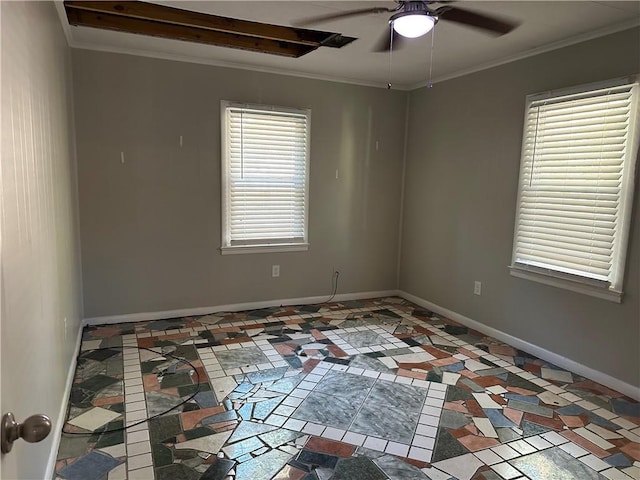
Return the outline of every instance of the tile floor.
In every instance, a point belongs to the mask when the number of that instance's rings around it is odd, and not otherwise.
[[[59,449],[56,480],[215,480],[222,479],[251,480],[368,480],[385,479],[478,480],[519,479],[543,480],[640,479],[640,404],[613,390],[548,363],[395,297],[319,305],[265,308],[260,310],[86,328],[70,400],[70,409]]]

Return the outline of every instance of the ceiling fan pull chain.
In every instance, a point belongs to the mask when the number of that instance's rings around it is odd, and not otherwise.
[[[394,33],[393,26],[392,22],[389,22],[390,39],[389,58],[389,65],[388,80],[387,89],[391,89],[392,85],[391,81],[392,73],[392,63],[393,45],[393,41]]]
[[[432,71],[433,61],[434,43],[435,29],[434,27],[431,31],[431,49],[430,53],[429,70],[429,77],[427,85],[427,88],[432,88],[433,84],[432,83]]]

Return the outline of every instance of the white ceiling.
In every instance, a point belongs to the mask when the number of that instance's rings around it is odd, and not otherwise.
[[[509,61],[543,51],[621,30],[640,24],[640,1],[458,1],[455,6],[483,13],[494,14],[521,22],[519,28],[504,36],[496,38],[474,29],[443,21],[436,24],[432,76],[434,82]],[[233,49],[68,25],[64,12],[59,2],[57,6],[72,47],[132,53],[142,55],[229,66],[335,80],[368,85],[385,86],[389,79],[389,54],[371,52],[372,47],[387,30],[388,14],[372,14],[321,23],[308,28],[336,32],[359,39],[341,49],[322,47],[302,57],[294,59]],[[154,2],[188,10],[281,25],[294,25],[296,21],[309,16],[326,14],[336,11],[380,6],[393,7],[394,1],[316,1],[308,0],[286,1],[183,1],[175,0]],[[409,89],[425,85],[429,80],[430,35],[413,41],[404,49],[394,52],[392,57],[391,78],[394,88]]]

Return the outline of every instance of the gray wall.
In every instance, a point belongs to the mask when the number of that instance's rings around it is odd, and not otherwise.
[[[1,204],[2,208],[1,242],[2,248],[0,284],[2,345],[1,390],[2,413],[12,411],[20,422],[35,413],[46,413],[54,421],[53,433],[44,441],[34,445],[19,440],[9,455],[1,455],[2,479],[43,479],[50,451],[61,426],[57,421],[64,399],[66,379],[73,357],[82,314],[74,150],[72,145],[71,58],[54,5],[49,2],[1,2],[2,122]]]
[[[92,51],[73,50],[76,115],[85,317],[211,306],[234,303],[330,294],[332,267],[340,270],[340,293],[396,289],[397,255],[406,93],[269,74]],[[220,255],[220,99],[297,107],[312,108],[309,252],[269,254]],[[271,264],[281,264],[281,277],[271,279]],[[125,164],[120,162],[120,152],[124,152]]]
[[[635,385],[640,385],[640,197],[637,186],[623,303],[617,304],[510,276],[507,268],[511,259],[525,99],[527,94],[602,80],[640,72],[640,30],[633,29],[437,84],[434,88],[414,91],[410,96],[410,121],[404,214],[400,289]],[[473,295],[474,280],[482,281],[482,296]]]

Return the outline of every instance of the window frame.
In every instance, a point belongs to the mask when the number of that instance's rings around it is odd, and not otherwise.
[[[307,251],[309,247],[308,231],[309,227],[309,195],[310,175],[311,109],[288,107],[221,100],[221,224],[221,254],[245,254],[291,252]],[[306,116],[306,138],[304,194],[303,241],[295,242],[286,242],[278,241],[271,243],[261,243],[231,244],[229,214],[230,216],[230,203],[229,192],[231,181],[229,173],[228,138],[227,132],[228,128],[227,114],[228,108],[241,108],[281,113],[293,113]]]
[[[636,186],[637,170],[639,166],[640,116],[640,74],[593,83],[528,95],[525,102],[522,145],[518,178],[518,187],[512,252],[509,272],[513,276],[619,303],[622,303],[625,271],[627,263],[634,197]],[[525,156],[527,133],[527,119],[532,102],[594,91],[602,89],[619,87],[632,84],[631,112],[629,116],[627,147],[623,161],[622,179],[619,199],[616,240],[616,254],[610,263],[616,285],[610,282],[567,273],[548,268],[534,266],[516,262],[518,232],[523,191],[523,170],[525,166]]]

